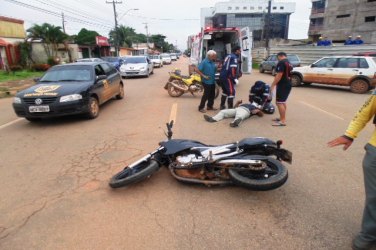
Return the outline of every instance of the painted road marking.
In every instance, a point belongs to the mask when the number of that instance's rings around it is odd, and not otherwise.
[[[307,106],[322,112],[327,114],[333,117],[341,120],[345,120],[345,119],[330,112],[324,110],[308,103],[301,101],[299,102]]]
[[[10,126],[20,121],[24,120],[24,118],[19,118],[15,120],[0,126],[0,130]]]
[[[177,103],[174,103],[172,106],[171,110],[170,115],[169,121],[173,120],[175,125],[176,123],[177,107]]]

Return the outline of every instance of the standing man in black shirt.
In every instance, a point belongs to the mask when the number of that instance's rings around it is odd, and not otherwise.
[[[270,99],[276,87],[276,104],[279,111],[280,117],[273,120],[275,122],[272,126],[286,126],[286,113],[287,107],[286,103],[292,87],[291,84],[291,76],[292,66],[287,59],[287,56],[285,52],[279,52],[277,55],[279,61],[276,68],[277,75],[276,75],[271,87]]]

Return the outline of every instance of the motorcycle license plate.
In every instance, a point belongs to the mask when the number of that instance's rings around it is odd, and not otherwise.
[[[50,112],[50,107],[47,105],[43,106],[29,106],[29,112],[32,113],[39,113]]]

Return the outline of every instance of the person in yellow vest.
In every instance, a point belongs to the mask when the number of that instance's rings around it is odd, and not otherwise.
[[[365,147],[366,153],[363,160],[363,169],[365,188],[365,192],[366,200],[363,214],[361,230],[360,232],[353,241],[353,249],[371,249],[376,244],[376,129],[372,134],[371,138]],[[341,136],[329,142],[327,146],[332,147],[343,145],[343,149],[346,150],[351,146],[354,140],[360,132],[366,125],[376,114],[376,91],[375,91],[358,112],[350,123],[345,133]]]

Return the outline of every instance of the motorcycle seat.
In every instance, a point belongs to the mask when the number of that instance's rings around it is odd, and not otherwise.
[[[182,79],[190,79],[190,76],[181,76]]]

